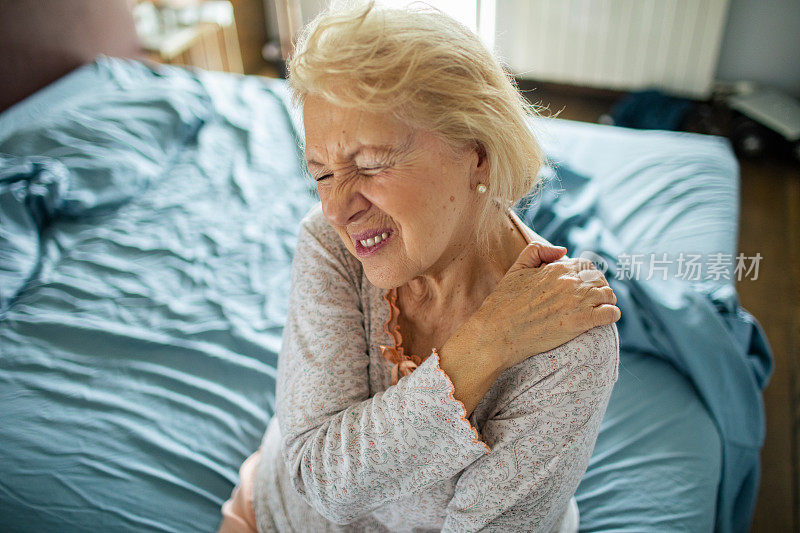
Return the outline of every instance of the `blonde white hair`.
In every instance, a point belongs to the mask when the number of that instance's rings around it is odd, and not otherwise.
[[[333,8],[322,13],[304,28],[288,66],[290,86],[299,105],[310,94],[321,97],[338,106],[390,113],[410,127],[433,132],[454,148],[473,146],[488,159],[487,197],[498,200],[504,208],[515,204],[537,185],[537,177],[544,162],[544,155],[527,121],[528,116],[537,114],[537,109],[520,94],[514,81],[474,32],[449,16],[427,6],[393,9],[368,2]],[[489,231],[498,212],[495,202],[486,201],[478,219],[479,234],[489,239]]]

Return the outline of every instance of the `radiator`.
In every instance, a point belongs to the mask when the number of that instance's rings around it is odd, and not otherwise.
[[[657,88],[674,95],[705,99],[711,92],[730,0],[496,0],[496,50],[515,74],[527,79],[619,90]]]

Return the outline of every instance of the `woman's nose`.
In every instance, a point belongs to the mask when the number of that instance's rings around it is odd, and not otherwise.
[[[370,206],[370,203],[358,190],[348,187],[336,188],[340,190],[332,190],[321,196],[323,212],[326,217],[332,225],[344,226],[357,220],[362,214],[366,213]]]

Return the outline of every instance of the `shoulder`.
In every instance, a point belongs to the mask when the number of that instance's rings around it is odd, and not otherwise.
[[[510,369],[527,379],[536,378],[532,383],[537,383],[549,377],[556,377],[559,373],[570,376],[568,384],[575,387],[586,388],[603,385],[608,382],[613,382],[617,379],[619,356],[619,342],[616,324],[596,327],[549,351],[533,355],[521,363]]]
[[[616,324],[593,328],[562,345],[554,349],[529,359],[543,358],[553,371],[569,378],[565,380],[556,380],[557,388],[581,390],[610,388],[618,378],[619,346],[618,334]]]
[[[576,386],[583,388],[610,388],[618,378],[619,350],[619,338],[616,324],[612,324],[593,328],[565,344],[553,350],[552,356],[560,364],[572,370],[583,381]]]
[[[322,210],[321,203],[317,202],[310,210],[300,222],[300,233],[298,237],[298,245],[304,245],[313,247],[320,246],[338,254],[347,251],[337,233],[330,225],[324,215]]]
[[[547,352],[535,354],[519,364],[506,370],[494,386],[494,412],[503,411],[513,405],[525,406],[531,399],[563,394],[584,393],[593,394],[600,398],[609,394],[618,376],[619,352],[619,341],[616,325],[612,324],[591,329],[568,342]]]
[[[317,202],[302,219],[300,224],[301,228],[313,234],[318,235],[328,234],[331,235],[335,234],[335,230],[328,224],[323,213],[321,203]]]
[[[306,215],[301,221],[300,226],[294,260],[296,270],[311,270],[318,273],[334,270],[339,272],[343,276],[354,281],[361,280],[361,264],[347,249],[336,231],[329,224],[322,211],[321,204],[317,203]]]

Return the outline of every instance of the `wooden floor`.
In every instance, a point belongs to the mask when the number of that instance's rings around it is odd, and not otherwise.
[[[774,158],[758,161],[740,160],[741,184],[739,251],[750,257],[760,252],[762,258],[758,280],[742,280],[737,286],[742,305],[760,321],[774,350],[775,360],[774,374],[764,394],[767,413],[767,435],[762,454],[762,481],[752,531],[765,533],[800,531],[799,448],[795,436],[800,429],[800,385],[797,381],[800,350],[800,165]],[[616,94],[563,87],[541,87],[526,94],[531,101],[548,106],[550,114],[560,112],[558,118],[594,122],[610,109]]]
[[[800,349],[800,174],[796,168],[772,161],[755,163],[741,162],[741,195],[740,250],[748,255],[760,252],[764,258],[758,281],[742,281],[737,287],[742,304],[759,319],[771,343],[775,357],[774,374],[765,392],[767,412],[767,438],[762,454],[763,471],[761,489],[753,531],[796,531],[800,530],[798,478],[800,456],[796,439],[798,428],[798,357]]]

